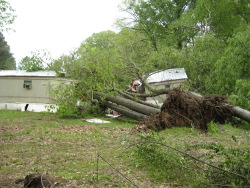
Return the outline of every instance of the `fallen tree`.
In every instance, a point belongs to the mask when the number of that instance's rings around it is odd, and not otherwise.
[[[207,124],[212,121],[220,123],[224,123],[227,121],[234,122],[234,117],[237,117],[250,123],[250,112],[239,107],[230,105],[226,100],[226,97],[217,95],[202,96],[193,92],[183,91],[179,89],[172,90],[165,90],[165,94],[169,94],[169,98],[167,98],[160,110],[144,101],[142,102],[138,102],[139,98],[132,99],[134,98],[127,99],[123,97],[119,96],[114,96],[98,92],[93,96],[97,99],[106,101],[106,106],[124,115],[137,120],[142,120],[140,124],[137,127],[137,129],[153,129],[158,131],[169,127],[178,126],[189,126],[192,124],[197,128],[206,131],[207,129]],[[137,98],[141,94],[136,94]],[[162,94],[162,90],[160,93]]]

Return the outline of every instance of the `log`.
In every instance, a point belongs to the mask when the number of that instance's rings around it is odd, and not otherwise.
[[[145,105],[137,103],[135,101],[123,98],[124,97],[114,96],[108,95],[100,92],[96,92],[94,95],[94,98],[99,99],[100,97],[105,99],[106,101],[110,101],[119,105],[121,105],[136,112],[138,112],[145,115],[150,116],[152,116],[160,112],[160,109],[155,108]]]
[[[108,107],[126,116],[136,120],[140,120],[149,118],[150,117],[143,114],[136,112],[124,107],[122,107],[110,102],[106,102],[108,103],[105,103],[107,107]]]
[[[232,109],[234,116],[246,121],[246,122],[250,123],[250,111],[248,111],[237,106],[233,106]]]

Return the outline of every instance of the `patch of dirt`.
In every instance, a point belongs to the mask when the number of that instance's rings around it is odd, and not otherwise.
[[[90,125],[75,125],[62,129],[65,131],[75,132],[80,133],[89,134],[93,132],[94,132],[95,128],[94,126]]]
[[[229,121],[233,122],[233,118],[232,111],[229,105],[225,105],[226,103],[226,97],[217,95],[212,95],[201,97],[197,97],[179,89],[174,89],[169,92],[169,97],[165,101],[161,108],[161,112],[153,117],[141,122],[138,126],[134,127],[137,132],[142,130],[146,132],[151,130],[160,131],[172,127],[190,126],[192,125],[203,132],[206,132],[208,127],[207,126],[211,121],[216,122],[223,124],[225,121]]]
[[[4,126],[0,128],[0,133],[2,133],[8,131],[19,131],[24,129],[25,128],[18,126],[15,125],[11,126]]]
[[[131,133],[131,128],[123,128],[119,129],[114,129],[112,132],[116,134],[123,133],[127,133],[125,134],[130,133]]]

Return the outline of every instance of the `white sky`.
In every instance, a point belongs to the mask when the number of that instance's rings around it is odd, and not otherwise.
[[[122,0],[7,0],[15,10],[17,17],[14,24],[10,27],[16,30],[16,32],[4,32],[5,39],[9,45],[17,63],[24,57],[30,54],[31,51],[35,51],[43,49],[47,49],[51,53],[52,57],[56,58],[63,54],[67,54],[72,50],[79,47],[81,42],[95,33],[108,30],[116,30],[113,26],[116,19],[121,17],[123,13],[119,11],[118,5],[121,4]]]

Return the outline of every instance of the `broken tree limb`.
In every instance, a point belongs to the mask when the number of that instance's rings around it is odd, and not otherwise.
[[[154,115],[160,112],[160,109],[155,108],[141,104],[135,102],[131,100],[127,99],[117,96],[113,96],[105,94],[100,92],[96,92],[94,95],[94,98],[98,99],[102,98],[106,100],[106,101],[110,101],[119,105],[121,105],[130,109],[137,112],[141,113],[145,115],[150,116]]]
[[[157,90],[157,92],[153,92],[149,93],[145,94],[147,93],[139,94],[141,93],[132,93],[125,91],[123,92],[125,93],[132,96],[137,97],[154,97],[159,95],[166,94],[169,92],[169,89],[161,89]]]
[[[136,112],[124,107],[116,105],[116,104],[110,102],[106,102],[108,103],[105,103],[107,107],[108,107],[126,116],[136,120],[140,120],[149,118],[150,117],[143,114]]]

